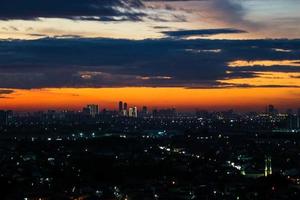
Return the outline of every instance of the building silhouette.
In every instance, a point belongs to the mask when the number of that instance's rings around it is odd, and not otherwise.
[[[121,100],[119,103],[118,110],[120,113],[123,111],[123,102]]]

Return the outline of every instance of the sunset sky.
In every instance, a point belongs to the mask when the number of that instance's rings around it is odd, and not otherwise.
[[[87,103],[100,104],[101,108],[116,108],[117,102],[121,100],[137,106],[147,105],[151,108],[176,107],[181,110],[209,109],[214,110],[229,109],[262,111],[267,104],[273,104],[283,110],[290,108],[300,108],[300,1],[295,0],[87,0],[0,0],[0,109],[11,109],[25,111],[51,109],[79,109]]]

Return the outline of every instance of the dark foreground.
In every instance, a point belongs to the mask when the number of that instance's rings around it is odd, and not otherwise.
[[[6,137],[1,139],[0,148],[0,176],[1,199],[85,199],[126,200],[159,199],[163,200],[226,199],[300,199],[300,137],[296,135],[278,134],[253,134],[199,133],[186,133],[181,135],[167,136],[139,134],[130,135],[90,133],[86,132],[68,135],[51,137],[46,135],[31,137]]]

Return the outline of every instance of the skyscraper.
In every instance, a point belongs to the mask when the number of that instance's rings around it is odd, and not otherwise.
[[[87,110],[89,111],[89,115],[93,116],[94,118],[98,113],[99,115],[99,106],[94,104],[89,104],[91,105],[87,105]]]
[[[265,174],[264,172],[265,176],[273,175],[272,174],[272,161],[271,156],[265,156]]]
[[[297,113],[297,129],[300,129],[300,108],[298,108]]]
[[[129,117],[133,117],[133,108],[130,107],[128,111],[128,115]]]
[[[127,110],[128,106],[126,102],[125,101],[123,109],[126,110]]]
[[[123,102],[121,100],[119,103],[119,112],[120,114],[123,110]]]
[[[148,110],[146,106],[143,106],[141,111],[140,114],[141,117],[146,117],[148,114]]]
[[[128,116],[131,117],[137,118],[138,116],[138,111],[137,107],[130,107],[128,112]]]
[[[133,107],[133,117],[137,118],[138,116],[138,111],[137,107]]]
[[[274,115],[278,113],[278,112],[274,105],[268,105],[267,108],[267,113],[270,115]]]
[[[2,110],[0,112],[0,125],[8,125],[12,120],[13,116],[13,112],[10,110],[6,111]]]

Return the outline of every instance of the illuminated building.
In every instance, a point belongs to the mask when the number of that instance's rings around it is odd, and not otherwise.
[[[120,116],[128,116],[128,112],[129,113],[127,109],[127,104],[125,101],[124,103],[121,101],[119,101],[118,107],[118,111]]]
[[[127,110],[123,109],[121,113],[122,116],[128,116],[128,114]]]
[[[137,118],[138,116],[138,111],[137,107],[131,107],[130,109],[129,107],[128,116],[131,117]]]
[[[273,175],[272,174],[272,164],[271,157],[270,156],[266,156],[265,159],[265,173],[264,171],[265,176]]]
[[[12,121],[13,113],[13,112],[9,110],[7,111],[1,110],[0,113],[0,125],[7,125]]]
[[[90,104],[88,105],[86,106],[88,107],[83,108],[83,113],[90,115],[94,117],[98,114],[99,114],[99,106],[94,104]]]

